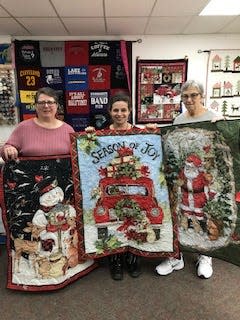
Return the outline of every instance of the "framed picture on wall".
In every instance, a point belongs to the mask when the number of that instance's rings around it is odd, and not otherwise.
[[[172,123],[174,118],[181,112],[181,99],[180,92],[182,84],[187,80],[187,73],[188,59],[178,59],[176,60],[137,60],[136,67],[136,123],[142,124],[151,122],[158,123]]]

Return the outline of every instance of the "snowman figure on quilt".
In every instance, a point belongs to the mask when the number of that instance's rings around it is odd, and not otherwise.
[[[67,239],[72,237],[72,233],[76,231],[76,212],[73,206],[63,203],[64,197],[64,193],[61,187],[59,187],[56,179],[49,184],[43,187],[40,191],[40,195],[39,199],[40,207],[33,216],[32,223],[42,230],[39,235],[41,243],[42,251],[47,255],[51,255],[59,252],[66,256],[67,249],[65,244]]]
[[[180,172],[178,184],[180,189],[181,198],[180,203],[180,227],[184,230],[193,230],[198,233],[202,233],[206,231],[207,218],[203,211],[203,208],[208,200],[213,198],[216,194],[210,190],[210,186],[212,182],[212,176],[204,171],[204,168],[202,164],[202,160],[198,156],[194,154],[190,154],[186,159],[183,167]]]

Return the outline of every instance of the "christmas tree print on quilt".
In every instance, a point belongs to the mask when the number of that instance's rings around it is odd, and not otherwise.
[[[165,156],[165,173],[169,189],[169,194],[172,211],[176,212],[179,232],[179,236],[180,244],[184,249],[218,257],[234,263],[240,265],[239,253],[240,249],[239,245],[240,241],[239,232],[239,184],[238,180],[239,172],[239,154],[238,150],[239,138],[239,124],[235,121],[221,121],[217,124],[205,123],[175,126],[170,128],[164,128],[163,140]]]

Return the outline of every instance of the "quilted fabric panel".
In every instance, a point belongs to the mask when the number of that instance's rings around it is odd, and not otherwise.
[[[204,122],[196,124],[182,125],[162,128],[165,154],[165,172],[168,183],[172,212],[176,213],[178,219],[179,237],[181,245],[183,249],[205,254],[223,259],[238,265],[240,265],[240,222],[239,199],[240,192],[239,173],[240,169],[239,136],[239,120],[233,121],[220,121],[216,123],[212,123]]]
[[[173,214],[171,214],[167,187],[163,172],[163,159],[161,137],[159,130],[146,131],[135,128],[128,132],[98,131],[92,134],[80,133],[72,133],[72,142],[73,152],[72,156],[73,166],[73,175],[76,198],[76,207],[83,221],[82,228],[84,239],[82,250],[87,257],[99,257],[128,250],[139,255],[151,257],[178,256],[178,245],[176,225]]]
[[[81,240],[78,227],[79,221],[75,208],[73,190],[71,163],[69,157],[53,157],[49,158],[24,158],[6,163],[3,172],[4,199],[3,212],[3,218],[7,227],[8,269],[8,276],[7,287],[12,289],[30,291],[56,290],[65,286],[95,268],[94,260],[87,260],[82,258],[79,253],[79,247]]]

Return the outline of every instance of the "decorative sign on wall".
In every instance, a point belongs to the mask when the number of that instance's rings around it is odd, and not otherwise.
[[[240,49],[238,50],[211,50],[210,53],[208,65],[208,74],[207,87],[206,104],[210,109],[225,116],[233,118],[240,117]]]
[[[188,60],[186,59],[180,59],[176,60],[137,60],[136,83],[137,90],[136,91],[136,123],[147,123],[151,122],[160,123],[172,123],[174,118],[181,112],[181,104],[180,91],[182,83],[186,81]]]

